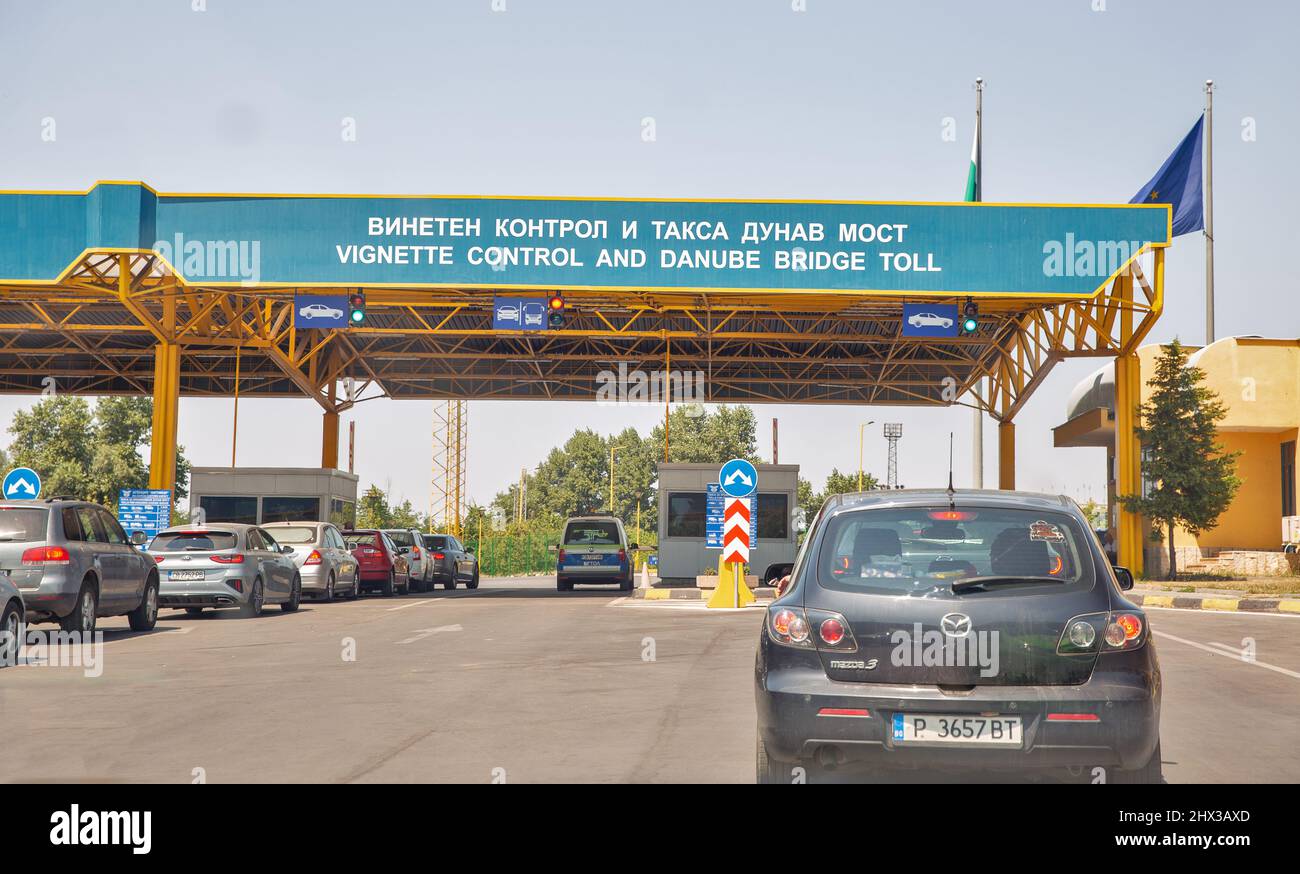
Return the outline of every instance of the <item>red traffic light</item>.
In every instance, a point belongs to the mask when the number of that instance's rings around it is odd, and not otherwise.
[[[557,292],[549,297],[548,306],[552,312],[564,310],[566,303],[561,293]]]

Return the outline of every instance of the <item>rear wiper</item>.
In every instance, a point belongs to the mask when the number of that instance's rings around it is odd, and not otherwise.
[[[984,576],[966,578],[952,582],[951,588],[954,593],[959,593],[970,589],[1002,585],[1033,584],[1046,582],[1062,584],[1068,581],[1059,577],[1041,576]]]

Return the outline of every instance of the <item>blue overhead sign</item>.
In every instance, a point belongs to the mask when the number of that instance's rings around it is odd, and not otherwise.
[[[904,304],[902,322],[902,336],[927,337],[951,337],[959,334],[958,307],[954,304]]]
[[[308,295],[296,294],[294,300],[294,326],[299,329],[320,329],[343,328],[348,327],[349,301],[347,295]]]
[[[151,250],[188,282],[219,286],[264,287],[350,286],[553,289],[862,291],[899,294],[1085,297],[1099,291],[1141,252],[1170,244],[1171,207],[1166,204],[1094,205],[629,199],[441,196],[162,194],[140,183],[99,183],[87,192],[0,192],[0,282],[55,282],[87,250]]]
[[[543,298],[509,298],[499,297],[494,299],[493,310],[493,330],[528,330],[532,331],[547,330],[547,300]]]
[[[719,483],[723,492],[729,497],[738,498],[747,497],[755,492],[757,488],[758,478],[757,470],[753,464],[743,459],[731,459],[722,466],[719,475]]]
[[[117,519],[129,536],[138,531],[143,531],[150,541],[161,531],[170,526],[170,517],[172,505],[172,490],[134,489],[121,489],[119,495]]]
[[[10,470],[6,475],[0,488],[5,499],[34,499],[39,496],[41,489],[41,479],[35,471],[27,467],[18,467]]]

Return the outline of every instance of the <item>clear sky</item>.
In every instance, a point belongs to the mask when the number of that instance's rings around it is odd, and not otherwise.
[[[85,188],[98,179],[141,179],[164,191],[444,193],[905,200],[956,200],[962,196],[973,125],[973,79],[985,77],[984,199],[1019,202],[1125,202],[1150,177],[1199,116],[1205,79],[1214,78],[1217,334],[1300,335],[1297,280],[1285,258],[1296,251],[1294,225],[1280,220],[1300,202],[1298,8],[1292,3],[1189,0],[994,0],[987,2],[850,2],[846,0],[652,0],[616,3],[527,0],[308,2],[233,0],[93,0],[38,3],[0,0],[0,188]],[[907,485],[937,485],[946,479],[947,432],[957,435],[957,485],[970,483],[971,416],[968,410],[759,406],[761,452],[769,455],[770,417],[780,418],[782,462],[799,462],[817,485],[833,466],[856,470],[858,424],[873,419],[866,466],[883,477],[885,446],[878,423],[903,422],[899,478]],[[603,432],[654,425],[662,411],[539,402],[472,402],[470,408],[469,495],[484,502],[581,425]],[[1065,396],[1100,360],[1059,364],[1018,418],[1019,486],[1103,498],[1105,457],[1100,449],[1053,450],[1049,428],[1063,421]],[[357,408],[358,475],[427,507],[432,402],[380,400]],[[318,465],[321,416],[313,401],[242,401],[238,462],[248,465]],[[1168,306],[1151,339],[1203,340],[1204,245],[1200,233],[1179,238],[1168,256]],[[196,465],[229,464],[231,401],[194,399],[181,401],[180,440]],[[995,483],[995,429],[986,428],[986,483]],[[0,421],[31,400],[0,398]],[[356,119],[356,142],[340,137],[344,117]],[[656,141],[641,138],[645,117],[655,118]],[[47,117],[56,120],[55,142],[40,136]],[[956,119],[955,139],[942,137],[947,118]]]

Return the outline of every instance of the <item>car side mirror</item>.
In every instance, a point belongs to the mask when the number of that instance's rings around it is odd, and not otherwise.
[[[1111,566],[1119,585],[1120,589],[1126,591],[1133,589],[1135,584],[1134,578],[1130,569],[1118,566]]]
[[[288,555],[293,554],[294,550],[292,546],[285,545],[281,546],[279,550],[281,554]]]
[[[146,544],[148,540],[148,538],[145,532],[137,530],[131,533],[130,541],[133,545],[142,546]]]
[[[631,550],[638,550],[640,549],[639,544],[635,543],[631,543],[628,548]]]

